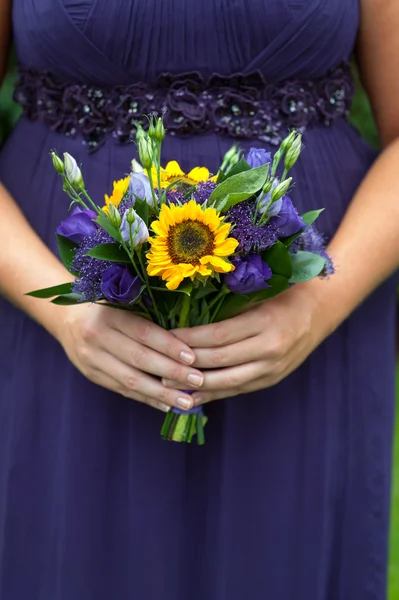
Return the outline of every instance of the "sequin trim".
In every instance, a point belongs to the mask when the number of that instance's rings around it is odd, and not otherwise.
[[[165,125],[170,135],[191,135],[197,133],[214,132],[235,138],[254,139],[273,145],[278,145],[288,130],[294,128],[304,133],[307,128],[315,125],[330,126],[336,118],[347,118],[354,94],[354,85],[350,67],[346,62],[329,71],[324,77],[312,80],[288,80],[275,84],[268,83],[259,72],[248,75],[223,76],[215,74],[205,80],[198,72],[180,75],[162,74],[153,87],[143,83],[104,88],[82,84],[72,84],[61,81],[50,73],[31,69],[21,69],[13,97],[22,107],[24,115],[29,119],[41,121],[55,131],[74,137],[80,134],[89,151],[95,151],[111,134],[119,145],[134,141],[137,121],[146,128],[148,122],[144,115],[154,112],[165,115]]]

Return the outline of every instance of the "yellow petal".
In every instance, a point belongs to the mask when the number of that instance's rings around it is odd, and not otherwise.
[[[211,264],[215,271],[223,273],[228,271],[234,270],[234,266],[230,263],[219,257],[210,255],[206,255],[200,259],[201,264]]]
[[[223,242],[219,244],[215,244],[214,254],[217,256],[228,256],[232,254],[233,254],[237,247],[239,242],[235,239],[233,238],[229,238]]]
[[[204,182],[208,180],[210,174],[208,169],[204,167],[195,167],[187,174],[186,178],[191,181],[195,183]]]
[[[177,161],[169,161],[164,169],[167,174],[169,178],[179,178],[184,176],[184,173],[181,168]]]

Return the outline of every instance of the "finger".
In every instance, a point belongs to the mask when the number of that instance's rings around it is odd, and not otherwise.
[[[170,332],[163,329],[157,325],[133,314],[114,310],[113,313],[123,313],[120,315],[112,316],[112,326],[119,331],[134,340],[183,364],[190,365],[195,361],[195,354],[189,346]]]
[[[251,337],[242,341],[228,345],[215,348],[193,348],[196,356],[195,365],[198,369],[212,369],[240,365],[261,359],[274,357],[274,348],[262,348],[255,337]]]
[[[192,395],[196,405],[200,405],[208,403],[212,401],[236,396],[240,394],[250,393],[271,387],[277,384],[280,379],[271,375],[269,376],[262,376],[244,385],[240,389],[230,390],[213,390],[209,392],[199,391]]]
[[[104,334],[101,340],[102,348],[109,353],[115,356],[121,361],[128,365],[136,368],[141,371],[165,378],[172,379],[179,383],[175,387],[179,389],[183,387],[190,389],[198,389],[203,384],[203,374],[199,371],[184,365],[149,348],[138,343],[122,333],[116,330],[108,329]]]
[[[119,382],[118,382],[110,376],[101,371],[95,371],[96,375],[93,379],[95,383],[114,392],[122,395],[133,400],[146,404],[156,409],[166,413],[170,411],[171,407],[161,402],[155,400],[151,398],[147,398],[141,394],[137,393],[132,394],[129,390],[121,388]]]
[[[256,318],[249,318],[249,313],[235,317],[222,322],[208,325],[203,325],[198,327],[177,329],[172,330],[173,334],[178,338],[184,342],[191,348],[208,348],[213,347],[226,346],[257,335],[259,332],[259,325]]]
[[[120,361],[116,357],[101,351],[97,354],[99,360],[97,364],[103,364],[106,368],[105,375],[110,376],[118,382],[119,387],[118,389],[121,394],[125,390],[134,397],[137,393],[145,397],[167,405],[176,407],[183,410],[189,410],[195,405],[191,395],[185,394],[184,391],[171,389],[163,386],[161,382],[149,375],[131,367]],[[94,367],[98,370],[98,366]]]
[[[259,377],[264,376],[266,367],[264,361],[256,361],[237,366],[215,370],[211,370],[204,372],[204,382],[201,388],[201,395],[203,391],[225,390],[230,393],[233,390],[241,390],[243,386],[254,380],[258,379]]]

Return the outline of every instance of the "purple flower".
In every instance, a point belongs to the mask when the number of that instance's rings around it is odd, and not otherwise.
[[[249,164],[251,168],[256,168],[264,165],[271,162],[271,153],[266,151],[265,149],[250,148],[249,152],[246,156],[246,160],[248,164]]]
[[[209,198],[216,186],[215,182],[209,180],[207,181],[198,183],[194,192],[193,196],[195,200],[198,204],[204,204]]]
[[[89,251],[100,244],[108,243],[114,241],[110,235],[101,228],[98,228],[92,236],[85,238],[76,250],[72,265],[73,270],[77,272],[78,276],[72,286],[73,292],[81,295],[83,300],[93,302],[101,298],[101,282],[102,276],[106,269],[114,263],[87,256]]]
[[[248,294],[271,286],[265,282],[272,277],[272,269],[256,254],[250,254],[244,258],[239,258],[232,262],[237,268],[225,276],[225,282],[228,288],[233,292],[237,294]]]
[[[133,203],[133,207],[137,197],[146,201],[150,206],[154,206],[154,202],[148,177],[143,173],[132,172],[130,176],[129,190]]]
[[[259,226],[257,223],[253,223],[255,212],[255,202],[250,200],[241,202],[231,208],[227,213],[229,220],[234,226],[230,235],[239,241],[238,253],[243,254],[248,254],[252,252],[258,252],[268,249],[275,243],[278,238],[278,232],[271,219],[267,224]]]
[[[57,229],[57,234],[66,238],[79,245],[84,239],[93,235],[97,231],[97,226],[92,220],[97,218],[97,214],[93,211],[86,209],[82,209],[78,206],[75,207],[68,218],[61,222]]]
[[[297,233],[307,225],[304,222],[298,214],[292,202],[289,197],[283,196],[280,210],[277,216],[275,216],[270,219],[270,223],[276,227],[278,231],[278,237],[283,238],[288,237]]]
[[[332,261],[325,249],[326,245],[326,241],[323,235],[319,233],[314,224],[305,229],[303,233],[294,241],[289,250],[294,253],[300,250],[311,252],[319,255],[326,260],[326,263],[323,271],[323,275],[330,275],[334,274],[334,266]]]
[[[138,298],[141,285],[139,277],[132,274],[128,266],[124,265],[115,264],[108,267],[102,276],[101,285],[101,289],[102,293],[106,299],[113,303],[127,305],[134,302],[134,300]]]

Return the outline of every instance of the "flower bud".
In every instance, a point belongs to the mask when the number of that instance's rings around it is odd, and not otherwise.
[[[157,121],[155,129],[155,139],[159,142],[163,142],[163,141],[165,137],[165,128],[163,122],[163,120],[160,116]]]
[[[138,247],[148,239],[149,233],[147,226],[141,217],[135,212],[133,208],[125,211],[120,228],[121,236],[125,243],[129,243],[134,248]]]
[[[299,133],[290,147],[287,151],[285,158],[285,162],[284,165],[286,170],[290,169],[294,166],[298,159],[300,155],[302,147],[302,137]]]
[[[144,169],[139,162],[135,159],[134,158],[131,162],[131,171],[134,173],[144,173]]]
[[[62,160],[60,158],[55,152],[51,152],[51,154],[53,165],[56,171],[60,174],[64,174],[64,164]]]
[[[295,139],[297,134],[295,130],[294,129],[281,143],[280,148],[283,152],[283,153],[287,152],[293,143]]]
[[[156,133],[156,132],[153,119],[151,119],[150,122],[148,131],[148,135],[151,139],[155,139]]]
[[[136,142],[139,143],[139,141],[142,137],[146,137],[147,134],[146,133],[140,123],[136,122],[135,121],[136,131]]]
[[[140,161],[144,169],[150,170],[152,165],[152,153],[151,142],[147,135],[139,138],[138,145],[138,149],[139,153]]]
[[[113,226],[119,229],[122,220],[119,212],[117,208],[110,202],[108,206],[108,210],[109,218],[110,221]]]
[[[81,171],[78,166],[76,161],[69,153],[64,153],[64,159],[65,175],[69,182],[76,190],[80,191],[84,191],[84,183]]]
[[[273,190],[271,194],[271,198],[272,202],[275,202],[284,196],[287,192],[291,184],[292,180],[292,178],[288,178],[282,182],[277,185]]]
[[[127,222],[131,225],[133,224],[136,218],[136,214],[133,208],[131,208],[124,214],[126,214],[126,218]]]

